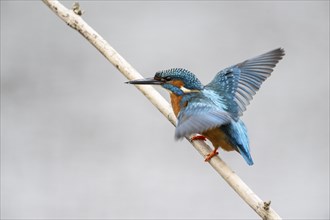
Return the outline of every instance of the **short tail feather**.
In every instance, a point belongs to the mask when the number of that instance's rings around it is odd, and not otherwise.
[[[231,123],[221,127],[224,130],[228,137],[230,141],[237,151],[240,153],[247,163],[250,166],[254,164],[250,153],[248,136],[247,134],[247,130],[243,122],[244,121],[239,120],[236,122],[231,122]]]
[[[239,152],[245,160],[246,161],[249,166],[250,164],[250,166],[254,164],[253,160],[250,153],[247,151],[246,151],[244,147],[240,146],[238,146],[238,150]]]

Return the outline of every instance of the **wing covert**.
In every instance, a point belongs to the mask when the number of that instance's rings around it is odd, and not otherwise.
[[[186,107],[181,108],[180,112],[178,116],[178,121],[177,126],[175,132],[175,138],[179,139],[191,134],[196,133],[201,133],[203,132],[230,122],[232,119],[230,114],[223,109],[225,106],[220,103],[214,104],[218,101],[211,98],[213,97],[205,96],[204,91],[194,95],[183,101],[188,103]],[[199,101],[202,99],[204,101]]]

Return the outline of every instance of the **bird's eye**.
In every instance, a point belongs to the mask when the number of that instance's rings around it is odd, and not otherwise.
[[[172,77],[168,76],[167,76],[163,78],[167,81],[171,81],[172,79]]]

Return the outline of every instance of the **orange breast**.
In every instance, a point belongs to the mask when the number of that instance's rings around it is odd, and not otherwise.
[[[179,96],[171,92],[170,94],[172,109],[173,107],[173,111],[176,116],[178,116],[178,114],[180,111],[180,102],[182,98],[182,96]],[[179,88],[180,88],[185,85],[184,84],[181,80],[172,80],[170,83],[175,86]]]
[[[218,128],[215,128],[202,133],[208,140],[210,140],[215,148],[221,147],[223,149],[227,151],[231,151],[235,150],[230,143],[227,136],[222,130]]]
[[[177,117],[179,112],[180,112],[180,102],[182,98],[181,96],[178,96],[173,93],[170,94],[172,109],[173,107],[173,111],[176,117]]]

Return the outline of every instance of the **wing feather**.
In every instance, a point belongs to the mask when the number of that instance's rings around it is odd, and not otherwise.
[[[240,117],[246,109],[246,107],[250,102],[253,98],[253,97],[260,88],[261,84],[269,77],[277,63],[280,61],[285,54],[283,48],[279,48],[269,52],[243,62],[225,69],[219,72],[216,76],[206,87],[215,91],[220,96],[225,100],[225,103],[230,103],[234,100],[234,104],[227,104],[228,110],[236,121]]]

